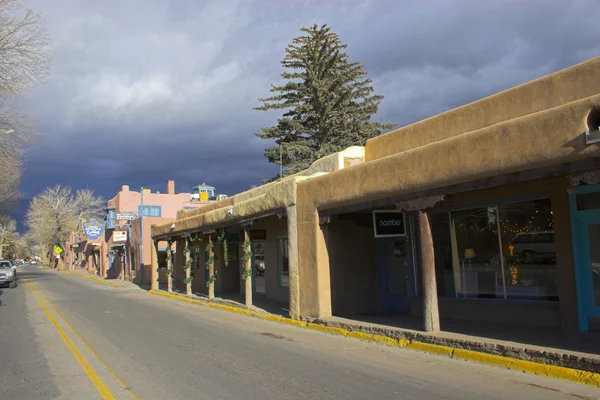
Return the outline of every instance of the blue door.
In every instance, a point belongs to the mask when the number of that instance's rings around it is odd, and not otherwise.
[[[407,314],[410,312],[410,303],[409,288],[410,276],[409,272],[412,266],[408,242],[405,238],[397,237],[399,238],[386,238],[378,239],[379,255],[380,310],[384,313]]]
[[[573,251],[575,270],[579,320],[579,330],[584,331],[589,330],[590,318],[600,318],[600,185],[589,185],[574,188],[570,196],[570,206],[572,230]]]

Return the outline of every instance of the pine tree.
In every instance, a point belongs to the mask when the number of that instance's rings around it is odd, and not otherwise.
[[[293,38],[293,43],[287,46],[286,55],[281,63],[285,70],[281,75],[287,82],[280,86],[271,86],[272,97],[259,99],[264,105],[254,108],[261,111],[274,110],[288,110],[277,121],[277,125],[262,129],[256,136],[264,139],[275,140],[276,145],[265,150],[265,157],[272,163],[282,166],[284,176],[298,172],[308,167],[313,162],[322,157],[354,145],[364,145],[367,139],[377,136],[387,130],[391,129],[396,125],[371,121],[372,115],[376,114],[383,96],[375,95],[371,80],[363,69],[363,65],[357,62],[350,62],[345,50],[347,45],[341,43],[339,36],[326,25],[318,26],[316,24],[309,28],[304,27],[299,30],[305,35]]]

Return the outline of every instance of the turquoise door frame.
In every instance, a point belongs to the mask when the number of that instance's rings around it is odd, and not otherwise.
[[[589,317],[600,317],[600,307],[595,304],[590,246],[588,228],[591,225],[600,225],[600,209],[581,210],[577,210],[576,197],[581,194],[593,193],[600,192],[600,185],[576,186],[569,195],[569,202],[570,216],[572,231],[572,238],[573,258],[575,271],[579,328],[580,331],[589,331]]]

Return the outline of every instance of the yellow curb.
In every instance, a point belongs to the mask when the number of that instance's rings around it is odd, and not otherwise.
[[[455,349],[451,347],[426,343],[416,341],[412,341],[407,344],[406,348],[407,347],[419,351],[427,353],[434,354],[442,356],[452,357]]]
[[[340,328],[305,322],[270,314],[263,314],[235,307],[222,305],[199,300],[192,299],[175,294],[152,290],[148,293],[190,303],[197,304],[271,321],[331,334],[396,347],[409,349],[445,357],[485,364],[532,374],[550,377],[591,386],[600,387],[600,373],[596,373],[558,366],[550,365],[507,357],[483,353],[475,351],[403,339],[396,339],[381,335],[376,335]]]

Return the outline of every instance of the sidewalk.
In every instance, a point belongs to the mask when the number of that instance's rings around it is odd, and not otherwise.
[[[493,355],[582,370],[596,373],[600,373],[600,332],[572,332],[555,329],[484,323],[476,323],[452,320],[443,320],[441,326],[442,331],[437,333],[425,333],[420,328],[422,323],[420,318],[409,316],[385,317],[369,317],[357,316],[356,319],[333,317],[310,321],[326,326],[384,336],[396,339],[402,339],[450,347],[456,349],[465,349]]]
[[[421,330],[421,319],[413,316],[353,316],[349,318],[334,317],[296,321],[289,319],[287,312],[282,303],[259,297],[255,299],[253,306],[249,311],[244,304],[242,296],[232,295],[210,301],[202,294],[195,294],[189,297],[178,289],[169,294],[164,290],[150,292],[199,304],[208,305],[226,310],[233,308],[260,318],[277,321],[365,340],[411,348],[421,351],[495,365],[503,367],[567,379],[551,368],[569,369],[574,376],[591,372],[600,387],[600,332],[571,332],[554,329],[495,324],[442,320],[442,331],[437,333],[426,333]],[[538,364],[542,369],[535,372]]]

